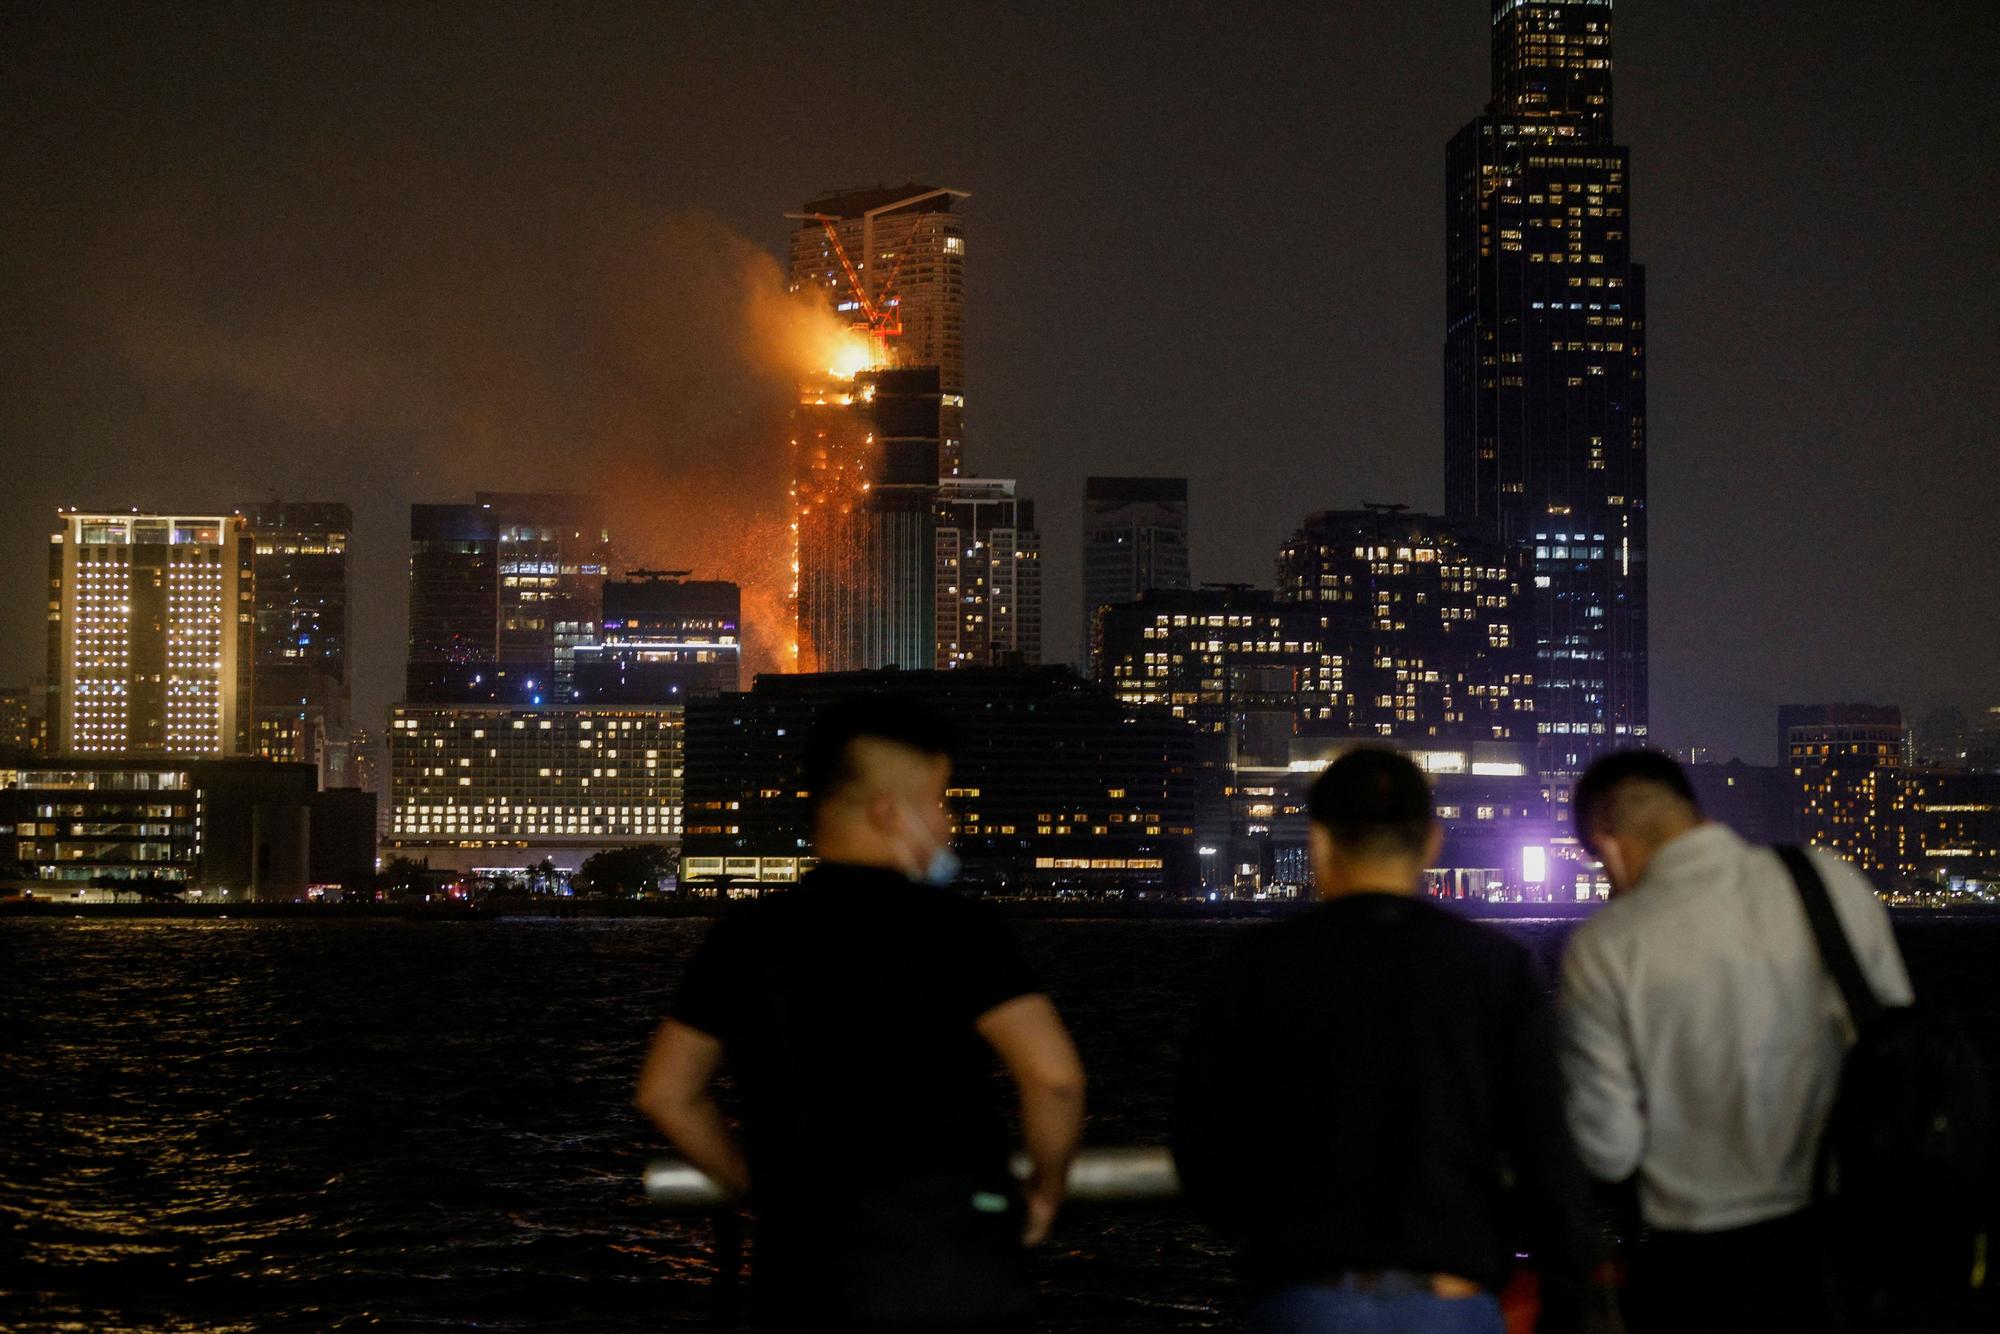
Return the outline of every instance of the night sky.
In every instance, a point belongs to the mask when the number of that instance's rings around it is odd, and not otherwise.
[[[603,486],[629,553],[729,578],[752,514],[769,514],[781,492],[783,377],[758,350],[743,291],[776,282],[788,211],[826,188],[917,180],[968,189],[968,455],[973,473],[1020,478],[1046,533],[1048,656],[1074,653],[1081,478],[1093,472],[1190,475],[1197,579],[1269,582],[1276,545],[1308,510],[1393,500],[1442,505],[1443,145],[1488,94],[1487,0],[1361,4],[242,6],[6,5],[0,22],[0,417],[7,483],[0,498],[0,682],[25,682],[42,670],[45,543],[58,504],[202,510],[268,495],[350,501],[357,513],[358,722],[375,726],[400,683],[407,504],[491,489]],[[1617,8],[1616,135],[1633,150],[1633,248],[1649,272],[1653,719],[1656,738],[1769,762],[1780,701],[2000,704],[2000,326],[1991,309],[2000,285],[2000,8],[1988,0],[1890,5],[1621,0]]]

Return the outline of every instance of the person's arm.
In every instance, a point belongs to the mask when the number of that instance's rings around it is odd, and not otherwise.
[[[748,1191],[749,1175],[746,1161],[712,1094],[710,1085],[721,1063],[724,1049],[721,1040],[675,1019],[662,1022],[640,1074],[633,1099],[689,1162],[733,1195]]]
[[[1886,1006],[1910,1005],[1915,997],[1895,936],[1890,914],[1863,875],[1848,862],[1816,849],[1811,855],[1835,905],[1837,917],[1878,1000]]]
[[[1080,1138],[1083,1120],[1085,1079],[1080,1059],[1054,1005],[1045,994],[1019,995],[988,1010],[977,1018],[975,1028],[1001,1059],[1018,1090],[1020,1117],[1026,1149],[1033,1171],[1025,1189],[1026,1219],[1023,1244],[1035,1245],[1046,1239],[1063,1199],[1069,1165]]]
[[[1626,1027],[1623,998],[1611,969],[1587,927],[1576,933],[1564,961],[1561,994],[1561,1070],[1567,1085],[1568,1123],[1581,1159],[1595,1177],[1607,1183],[1620,1183],[1637,1172],[1646,1140],[1644,1097]]]

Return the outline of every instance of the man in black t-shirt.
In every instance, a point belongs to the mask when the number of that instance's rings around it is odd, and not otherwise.
[[[1000,919],[948,888],[956,872],[945,800],[951,762],[944,728],[910,700],[869,694],[829,709],[808,747],[805,780],[813,801],[817,865],[794,890],[727,910],[688,966],[640,1078],[636,1100],[691,1163],[734,1192],[748,1193],[758,1220],[753,1270],[767,1329],[994,1330],[1026,1328],[1029,1296],[1020,1247],[1043,1240],[1055,1216],[1081,1124],[1083,1075],[1065,1028]],[[1009,1142],[994,1070],[996,1053],[1015,1083],[1031,1177],[1018,1188],[1007,1169]],[[726,1065],[741,1097],[743,1142],[739,1145],[709,1089]]]
[[[1566,1133],[1549,1002],[1523,947],[1418,897],[1424,867],[1436,864],[1440,836],[1425,779],[1407,757],[1365,747],[1345,754],[1322,774],[1309,793],[1309,838],[1318,904],[1292,918],[1250,929],[1228,955],[1189,1040],[1175,1141],[1176,1160],[1189,1198],[1234,1245],[1253,1305],[1252,1334],[1379,1330],[1503,1334],[1497,1290],[1506,1282],[1518,1241],[1528,1243],[1541,1274],[1543,1332],[1609,1328],[1615,1314],[1593,1271],[1599,1250],[1585,1175]]]

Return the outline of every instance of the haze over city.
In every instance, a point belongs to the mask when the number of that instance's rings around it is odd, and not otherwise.
[[[355,505],[357,720],[377,720],[400,685],[407,504],[498,488],[595,485],[611,495],[613,535],[636,557],[745,581],[750,521],[783,498],[778,453],[790,389],[749,311],[780,284],[786,213],[823,188],[930,179],[967,189],[967,444],[981,475],[1020,478],[1045,531],[1047,658],[1074,657],[1078,499],[1087,472],[1188,475],[1195,578],[1269,583],[1276,546],[1307,511],[1391,500],[1440,509],[1441,151],[1487,81],[1481,4],[1253,7],[1226,27],[1158,6],[753,7],[727,25],[695,24],[696,7],[498,8],[15,9],[0,24],[9,106],[0,398],[15,482],[4,497],[5,677],[25,681],[42,667],[42,551],[58,504],[209,508],[272,493]],[[1651,270],[1652,715],[1656,739],[1769,761],[1772,708],[1787,698],[1979,703],[1998,653],[1994,329],[1983,305],[2000,275],[1992,179],[1996,13],[1978,2],[1888,8],[1677,3],[1620,7],[1618,139],[1634,148],[1635,246]]]

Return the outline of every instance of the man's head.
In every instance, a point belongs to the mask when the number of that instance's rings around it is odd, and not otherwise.
[[[1415,893],[1425,868],[1435,862],[1443,835],[1434,818],[1429,788],[1421,772],[1408,758],[1390,750],[1371,747],[1349,751],[1323,771],[1308,791],[1309,847],[1317,890],[1321,898],[1366,891]]]
[[[821,860],[894,869],[914,878],[923,876],[939,850],[948,847],[951,830],[946,801],[952,739],[948,725],[912,698],[885,692],[852,696],[827,707],[817,721],[806,751],[804,777],[813,812],[815,852]]]
[[[1611,753],[1594,762],[1577,784],[1573,797],[1573,814],[1578,840],[1602,861],[1614,893],[1621,894],[1636,886],[1662,846],[1704,822],[1699,803],[1686,774],[1674,760],[1653,750],[1630,750]]]

